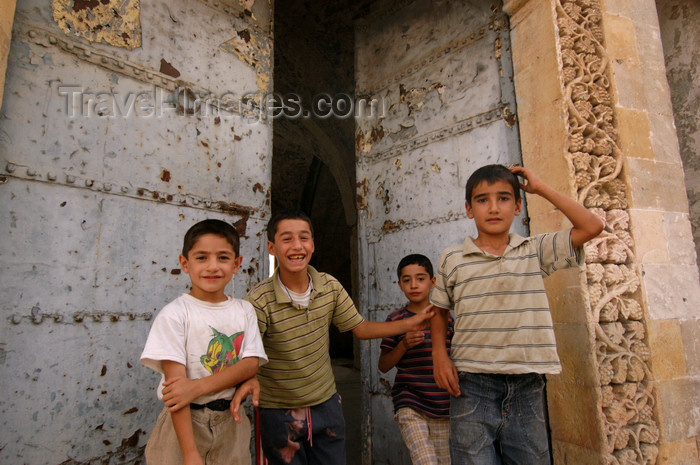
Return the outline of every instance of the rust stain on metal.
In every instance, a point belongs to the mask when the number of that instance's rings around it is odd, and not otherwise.
[[[236,36],[221,44],[220,48],[226,51],[234,54],[242,61],[255,70],[257,82],[258,91],[263,94],[268,93],[271,77],[271,45],[269,37],[259,31],[252,29],[244,29],[237,32]]]
[[[170,272],[171,275],[180,275],[182,270],[177,268],[176,269],[172,269]],[[163,272],[164,271],[167,269],[163,268]]]
[[[444,84],[436,82],[427,87],[414,88],[408,89],[401,83],[399,87],[400,91],[400,103],[405,103],[408,107],[409,111],[409,115],[415,112],[420,111],[426,102],[427,97],[429,93],[436,91],[441,102],[444,92]]]
[[[163,170],[161,173],[160,179],[165,182],[170,182],[171,176],[170,172],[167,170]]]
[[[434,162],[431,166],[431,170],[437,173],[440,173],[441,170],[437,162]]]
[[[253,187],[253,192],[256,193],[260,192],[264,192],[264,188],[262,184],[258,183],[255,183]]]
[[[363,177],[363,181],[357,183],[357,196],[356,201],[358,209],[362,210],[367,208],[368,184],[367,179]]]
[[[165,59],[161,58],[159,71],[164,74],[168,75],[174,78],[176,78],[180,76],[180,72],[168,62]]]
[[[126,415],[138,412],[138,408],[137,407],[133,407],[123,412],[124,415]]]
[[[382,226],[381,229],[385,232],[390,232],[399,230],[405,224],[405,220],[399,220],[398,222],[394,222],[390,220],[386,220]]]
[[[239,215],[243,216],[247,218],[250,214],[249,208],[244,207],[234,203],[219,201],[216,206],[222,211],[226,213]]]
[[[506,125],[510,128],[514,127],[517,122],[517,116],[516,114],[511,112],[507,106],[503,108],[503,118]]]
[[[399,157],[397,157],[394,161],[393,163],[397,169],[401,169],[402,167],[401,158]]]
[[[249,216],[247,215],[237,221],[233,224],[234,228],[237,230],[238,234],[242,237],[246,235],[247,223]]]
[[[141,46],[140,4],[140,0],[124,0],[119,2],[112,0],[51,0],[53,19],[64,33],[68,35],[80,36],[92,42],[103,43],[131,50]]]
[[[356,150],[367,153],[371,151],[372,147],[378,142],[382,140],[386,134],[384,129],[380,124],[379,126],[373,127],[369,133],[366,138],[364,133],[360,130],[357,131],[356,140]]]

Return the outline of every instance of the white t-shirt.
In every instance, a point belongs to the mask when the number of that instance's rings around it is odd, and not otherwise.
[[[216,303],[205,302],[195,298],[188,294],[184,294],[165,306],[157,315],[150,330],[141,358],[142,363],[163,375],[157,389],[158,398],[162,399],[164,376],[161,360],[173,361],[185,365],[188,379],[199,379],[210,375],[247,357],[258,357],[261,365],[267,361],[258,327],[257,316],[250,302],[229,297],[227,301]],[[231,388],[197,398],[193,402],[204,403],[217,399],[231,399],[236,388]]]

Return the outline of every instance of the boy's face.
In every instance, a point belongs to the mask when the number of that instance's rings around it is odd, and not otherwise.
[[[426,270],[423,266],[415,264],[410,264],[402,268],[399,280],[399,286],[409,301],[414,304],[427,304],[430,295],[430,291],[435,285],[435,277],[431,278]]]
[[[502,180],[498,180],[493,183],[482,181],[474,187],[472,192],[471,205],[467,201],[465,204],[468,217],[474,219],[476,224],[479,235],[492,236],[497,236],[509,233],[514,217],[521,213],[521,198],[516,201],[512,185]]]
[[[190,295],[201,300],[209,302],[221,302],[226,300],[225,288],[241,265],[242,257],[237,257],[232,246],[224,237],[214,234],[204,234],[197,239],[187,257],[180,255],[179,259],[181,267],[185,273],[190,275],[192,287]]]
[[[268,241],[267,246],[268,252],[276,257],[281,272],[286,273],[294,273],[305,272],[315,248],[310,226],[306,221],[299,219],[285,219],[278,223],[273,242]]]

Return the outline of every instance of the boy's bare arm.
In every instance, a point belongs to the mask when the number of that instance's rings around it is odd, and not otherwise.
[[[256,377],[252,377],[244,382],[242,385],[238,386],[234,394],[230,407],[230,411],[235,421],[240,424],[242,421],[240,417],[239,410],[241,403],[250,395],[252,395],[252,403],[256,408],[259,404],[260,385]]]
[[[183,465],[203,465],[203,461],[199,453],[194,439],[194,435],[192,427],[191,414],[188,404],[186,407],[175,412],[170,412],[171,417],[178,441],[181,453],[183,457]],[[162,365],[166,381],[178,377],[186,377],[185,366],[179,363],[167,360],[163,360]]]
[[[200,396],[219,391],[235,386],[255,376],[257,372],[259,361],[257,357],[247,357],[240,360],[233,365],[212,375],[203,378],[192,380],[188,379],[185,374],[166,381],[164,384],[163,395],[163,401],[171,413],[175,412],[190,404],[193,400]]]
[[[372,339],[386,337],[406,333],[410,331],[417,331],[426,328],[434,314],[433,306],[429,305],[422,310],[411,317],[396,321],[388,322],[365,321],[361,324],[352,330],[353,334],[360,339]]]
[[[526,168],[518,166],[510,167],[511,172],[526,179],[526,184],[521,184],[521,188],[528,193],[539,195],[547,200],[563,213],[571,222],[573,226],[571,233],[571,239],[573,247],[579,247],[589,240],[597,236],[604,229],[604,223],[594,214],[585,207],[574,200],[564,195],[552,188],[544,182],[530,170]]]
[[[413,331],[406,333],[405,337],[392,349],[383,349],[378,362],[378,369],[383,373],[385,373],[395,366],[409,349],[421,343],[424,339],[424,335],[422,331]]]
[[[449,315],[449,310],[435,306],[435,315],[431,321],[432,352],[433,356],[433,372],[436,383],[439,387],[446,390],[451,394],[458,397],[460,393],[459,384],[459,379],[457,371],[447,352],[446,340]]]

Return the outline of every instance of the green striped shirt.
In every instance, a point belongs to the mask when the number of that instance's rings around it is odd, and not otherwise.
[[[463,244],[450,247],[443,252],[438,265],[436,284],[431,296],[431,302],[437,306],[455,310],[455,327],[450,356],[459,372],[520,374],[525,373],[559,373],[561,368],[557,352],[552,320],[542,278],[559,269],[580,266],[584,259],[583,248],[574,249],[571,244],[570,230],[524,238],[512,233],[503,256],[497,256],[484,252],[475,245],[471,237],[467,237]]]
[[[329,331],[331,322],[342,332],[354,329],[364,321],[363,317],[358,313],[350,297],[339,282],[329,274],[317,272],[314,268],[308,267],[313,286],[308,307],[302,307],[292,302],[289,296],[279,285],[277,273],[252,288],[245,298],[256,310],[259,328],[269,362],[259,368],[258,377],[261,386],[260,406],[266,408],[297,408],[317,405],[327,400],[336,393],[336,389],[329,352]]]

